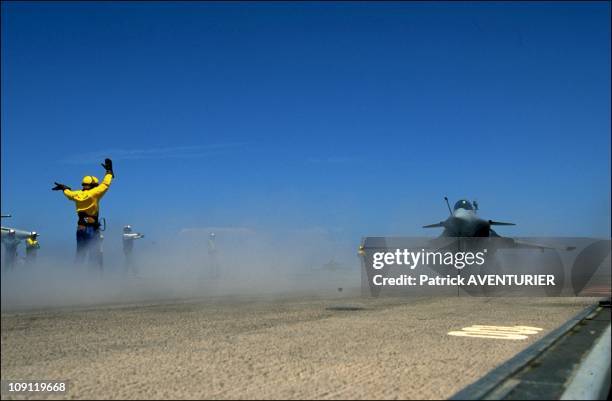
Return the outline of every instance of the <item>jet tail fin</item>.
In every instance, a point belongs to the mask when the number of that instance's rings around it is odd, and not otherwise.
[[[439,222],[441,223],[437,223],[423,226],[423,228],[443,228],[445,227],[443,222]]]
[[[499,226],[513,226],[517,224],[513,223],[501,222],[490,220],[489,219],[489,224],[492,226],[496,225]]]

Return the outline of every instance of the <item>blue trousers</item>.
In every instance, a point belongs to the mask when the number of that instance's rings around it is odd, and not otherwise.
[[[76,262],[78,264],[83,264],[87,258],[88,264],[93,267],[103,268],[102,247],[102,240],[100,236],[100,230],[92,226],[78,226],[76,234],[77,243]]]

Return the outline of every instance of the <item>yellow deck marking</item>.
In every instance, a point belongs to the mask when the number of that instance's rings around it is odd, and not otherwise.
[[[528,338],[528,335],[536,334],[544,329],[540,328],[527,326],[502,326],[480,325],[475,325],[463,328],[461,331],[452,331],[447,334],[452,336],[482,338],[500,339],[513,340],[523,340]]]

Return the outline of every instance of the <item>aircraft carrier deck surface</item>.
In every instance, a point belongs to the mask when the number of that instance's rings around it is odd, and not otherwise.
[[[1,380],[53,379],[69,381],[69,394],[55,398],[326,398],[398,398],[417,399],[448,398],[561,325],[589,305],[596,302],[596,298],[362,298],[354,291],[326,296],[266,298],[246,297],[198,299],[150,304],[115,305],[99,307],[12,312],[4,311],[1,318],[2,347]],[[488,338],[478,335],[475,325],[500,326],[527,326],[543,330],[524,330],[520,338]],[[447,334],[453,332],[472,333],[467,336]]]

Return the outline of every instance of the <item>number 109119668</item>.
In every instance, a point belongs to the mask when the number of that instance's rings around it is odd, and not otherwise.
[[[35,381],[23,381],[7,380],[2,382],[2,388],[3,392],[16,393],[66,393],[68,389],[68,385],[67,381],[51,381],[47,380]]]

